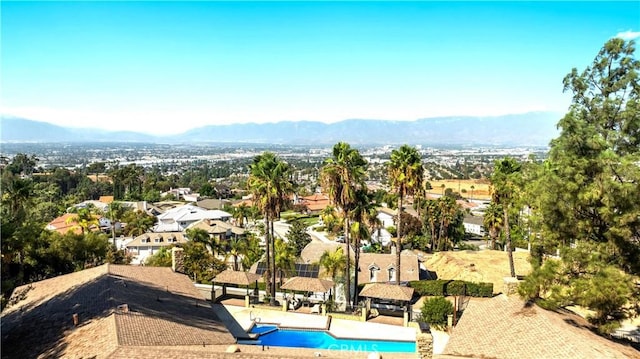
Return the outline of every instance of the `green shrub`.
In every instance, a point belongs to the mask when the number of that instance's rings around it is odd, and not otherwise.
[[[493,283],[478,283],[462,281],[444,280],[439,279],[437,280],[431,280],[413,281],[409,282],[409,286],[415,289],[416,293],[422,296],[438,296],[461,295],[465,295],[473,297],[493,297]]]
[[[441,296],[430,298],[425,301],[421,309],[421,319],[432,327],[439,330],[443,330],[447,328],[448,315],[452,315],[454,310],[452,302]]]
[[[466,283],[467,282],[456,280],[448,282],[445,286],[445,293],[448,295],[458,295],[456,296],[466,295]]]
[[[444,285],[449,281],[437,280],[424,280],[422,281],[413,281],[409,282],[409,286],[415,289],[416,292],[422,296],[426,295],[431,296],[442,296],[445,294],[444,289]]]

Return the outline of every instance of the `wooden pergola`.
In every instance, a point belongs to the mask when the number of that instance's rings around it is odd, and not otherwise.
[[[253,273],[242,271],[235,271],[231,269],[227,269],[214,277],[212,281],[212,301],[215,302],[216,301],[215,292],[214,288],[216,283],[222,284],[223,288],[222,296],[226,296],[226,285],[230,284],[242,286],[247,286],[247,294],[249,294],[249,286],[254,283],[257,285],[258,280],[262,278],[260,275]]]

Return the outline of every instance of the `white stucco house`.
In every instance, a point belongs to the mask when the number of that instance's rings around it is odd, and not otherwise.
[[[173,208],[157,216],[158,223],[153,228],[153,232],[182,232],[190,225],[196,222],[207,219],[210,220],[217,220],[225,222],[232,218],[231,214],[227,212],[219,210],[209,210],[190,204],[185,205]]]
[[[479,236],[484,236],[483,217],[479,216],[465,216],[463,223],[464,228],[466,233],[473,234]]]

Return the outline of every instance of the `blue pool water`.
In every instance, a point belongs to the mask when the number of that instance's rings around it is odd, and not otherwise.
[[[283,329],[279,329],[273,325],[262,325],[258,324],[252,328],[251,333],[261,334],[257,339],[260,345],[288,347],[298,347],[337,350],[355,352],[407,352],[412,353],[416,352],[416,343],[414,342],[372,340],[350,339],[344,339],[336,338],[325,331]]]

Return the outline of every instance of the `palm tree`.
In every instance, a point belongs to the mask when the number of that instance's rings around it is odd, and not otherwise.
[[[354,287],[356,289],[353,301],[353,306],[355,307],[358,301],[357,289],[358,287],[358,278],[361,242],[363,239],[372,237],[371,236],[369,227],[375,225],[377,218],[377,212],[375,206],[373,205],[371,196],[366,188],[361,188],[356,191],[356,195],[354,205],[349,214],[351,221],[351,236],[354,240],[355,248],[355,264]]]
[[[116,246],[115,234],[115,230],[116,222],[121,222],[126,213],[129,209],[123,206],[122,202],[114,201],[108,205],[107,209],[105,214],[109,216],[109,219],[111,223],[111,228],[113,245]]]
[[[343,251],[342,247],[337,247],[335,251],[325,251],[321,256],[319,260],[320,265],[328,276],[333,280],[334,284],[333,293],[335,298],[336,289],[336,285],[338,281],[338,276],[343,273],[346,267],[346,257]]]
[[[245,203],[241,203],[238,207],[235,207],[233,215],[237,222],[238,226],[239,227],[243,228],[244,227],[245,219],[249,217],[250,215],[250,207],[248,207]]]
[[[273,221],[278,218],[281,211],[288,199],[288,195],[293,192],[293,187],[289,179],[292,171],[290,166],[286,163],[280,160],[272,152],[264,152],[263,154],[256,156],[249,168],[250,172],[249,178],[247,184],[252,194],[257,207],[259,208],[264,217],[267,267],[266,275],[268,279],[271,304],[275,305],[275,261],[273,252],[274,248],[274,238]]]
[[[438,201],[434,200],[428,200],[426,203],[424,217],[429,226],[431,237],[430,250],[432,254],[435,249],[436,242],[438,242],[440,217],[440,210],[438,205]]]
[[[399,149],[392,151],[389,166],[389,175],[391,183],[398,195],[398,213],[396,251],[396,272],[397,274],[396,283],[400,285],[401,265],[401,258],[400,254],[402,247],[402,223],[401,219],[403,210],[403,203],[405,196],[414,193],[415,190],[422,187],[424,170],[422,164],[419,152],[413,147],[406,145],[402,145]]]
[[[438,199],[438,210],[440,217],[438,248],[439,252],[445,250],[449,247],[450,242],[449,237],[449,225],[454,221],[456,214],[458,210],[458,206],[454,199],[450,197],[445,196]]]
[[[333,146],[332,154],[332,158],[327,159],[321,170],[320,178],[323,189],[328,193],[332,203],[339,211],[343,218],[345,242],[347,244],[346,263],[346,292],[347,306],[349,306],[351,301],[350,270],[350,237],[349,212],[352,208],[355,201],[355,194],[357,189],[365,187],[364,180],[366,175],[367,163],[361,156],[358,150],[351,148],[348,143],[340,142]]]
[[[471,200],[473,200],[474,191],[475,187],[476,186],[472,185],[470,186],[471,192]]]
[[[80,208],[76,211],[74,216],[69,217],[66,221],[66,224],[75,223],[75,227],[79,227],[81,230],[83,235],[89,232],[92,227],[100,225],[96,215],[93,214],[91,205],[86,208]]]
[[[492,183],[495,187],[492,196],[492,202],[502,205],[503,215],[503,227],[506,243],[506,249],[509,261],[511,277],[516,277],[513,259],[509,220],[509,213],[510,207],[515,201],[518,194],[518,181],[521,171],[521,165],[514,159],[506,156],[504,159],[496,161],[493,173],[491,177]]]
[[[238,258],[245,255],[247,251],[247,242],[243,239],[236,236],[232,236],[227,242],[226,248],[226,256],[229,257],[229,256],[233,257],[233,269],[236,271],[239,271]]]
[[[491,202],[484,214],[483,224],[487,231],[490,239],[490,249],[495,249],[496,243],[503,224],[503,213],[501,205],[494,202]]]
[[[264,252],[257,237],[253,233],[249,233],[246,239],[246,244],[245,253],[241,261],[242,265],[244,269],[250,268],[253,264],[261,259],[264,253]]]
[[[205,230],[201,228],[191,228],[186,230],[186,234],[188,238],[197,243],[203,243],[215,257],[221,251],[221,247],[218,239],[212,236]]]
[[[296,261],[295,249],[291,245],[280,238],[276,238],[274,245],[274,258],[275,266],[277,270],[279,275],[280,285],[282,285],[284,275],[290,276],[295,274],[295,259]]]

